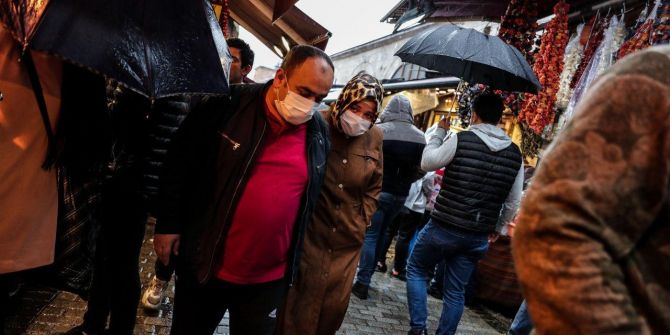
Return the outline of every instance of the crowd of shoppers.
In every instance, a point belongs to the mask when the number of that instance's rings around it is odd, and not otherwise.
[[[115,82],[37,52],[19,53],[12,36],[0,25],[0,85],[0,108],[0,192],[0,213],[0,332],[7,303],[17,277],[32,269],[58,265],[63,245],[57,236],[63,220],[80,221],[73,229],[92,243],[90,262],[79,274],[81,292],[88,300],[82,324],[70,330],[69,334],[133,334],[138,303],[153,311],[161,306],[169,280],[176,278],[171,334],[212,334],[228,311],[231,334],[335,334],[343,322],[352,294],[359,299],[375,299],[369,292],[376,269],[386,272],[386,252],[398,233],[391,276],[406,281],[410,334],[427,334],[427,286],[432,277],[439,282],[443,307],[436,334],[455,334],[463,311],[465,289],[478,262],[503,229],[513,235],[514,255],[525,298],[509,334],[528,333],[532,327],[537,334],[670,334],[668,223],[670,48],[652,48],[621,60],[598,80],[578,107],[575,117],[547,151],[520,209],[524,177],[523,153],[498,126],[504,109],[501,96],[483,92],[473,100],[470,127],[456,134],[444,119],[427,135],[415,126],[410,99],[400,93],[386,100],[380,80],[362,71],[349,80],[336,101],[326,109],[320,109],[333,84],[335,67],[327,54],[313,46],[293,46],[270,82],[254,84],[248,77],[255,54],[242,39],[229,39],[231,94],[219,97],[177,96],[151,102]],[[148,216],[155,216],[155,275],[141,294],[138,261]],[[71,215],[58,210],[63,201],[81,201]]]

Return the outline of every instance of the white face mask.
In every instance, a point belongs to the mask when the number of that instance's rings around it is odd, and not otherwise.
[[[355,137],[363,134],[370,129],[371,125],[370,121],[360,117],[351,111],[347,109],[340,117],[340,124],[344,133],[349,136]]]
[[[318,104],[311,100],[291,91],[290,87],[283,101],[275,100],[275,105],[280,115],[289,123],[296,125],[303,124],[311,119],[315,111]]]

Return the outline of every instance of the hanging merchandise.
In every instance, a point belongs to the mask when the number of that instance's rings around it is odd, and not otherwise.
[[[557,94],[556,107],[560,109],[564,109],[567,107],[572,91],[570,88],[570,82],[580,63],[583,52],[583,47],[579,42],[579,38],[583,30],[584,24],[580,24],[568,43],[564,57],[564,64],[560,79],[559,90]]]
[[[222,29],[224,36],[226,39],[230,37],[230,13],[229,0],[222,0],[221,3],[222,8],[221,13],[219,19],[219,24]]]
[[[603,35],[603,41],[594,54],[594,56],[580,79],[571,97],[566,110],[559,121],[558,128],[562,128],[565,122],[572,118],[577,104],[581,99],[584,93],[599,76],[614,63],[614,54],[616,50],[619,37],[620,28],[623,23],[623,16],[621,21],[614,15],[610,20],[609,24]]]
[[[614,55],[622,42],[618,37],[617,31],[621,30],[621,26],[623,25],[623,16],[620,21],[615,15],[611,19],[605,32],[603,41],[599,47],[593,60],[594,73],[589,73],[590,78],[586,77],[589,84],[599,76],[614,63]]]
[[[538,25],[537,21],[539,13],[539,5],[538,1],[530,0],[511,0],[502,19],[498,35],[504,42],[515,47],[523,54],[530,65],[533,64],[532,50]],[[522,99],[517,94],[500,91],[496,91],[496,94],[502,95],[504,99],[504,104],[510,108],[516,116],[521,107]]]
[[[518,49],[526,58],[529,63],[532,63],[532,57],[530,56],[537,27],[537,20],[539,13],[538,2],[531,0],[511,0],[502,19],[498,35],[502,40]]]
[[[653,37],[653,45],[670,44],[670,0],[663,0],[659,8],[657,13],[656,26]]]
[[[627,34],[627,31],[625,23],[625,16],[623,10],[618,22],[618,26],[615,28],[610,57],[613,64],[617,59],[617,54],[624,42]]]
[[[522,108],[519,114],[519,121],[526,123],[537,134],[541,134],[547,125],[553,123],[554,117],[554,105],[560,82],[559,77],[562,72],[563,66],[563,59],[569,36],[568,25],[568,17],[567,17],[569,6],[565,1],[561,1],[554,6],[554,12],[555,16],[547,25],[546,30],[542,36],[540,49],[535,58],[535,63],[533,69],[537,75],[542,88],[538,95],[526,95],[526,99]]]
[[[591,20],[587,26],[590,27],[588,40],[585,47],[583,56],[577,69],[572,79],[570,87],[574,89],[589,64],[602,40],[604,35],[604,30],[608,20],[600,17],[600,13],[597,13]]]
[[[654,23],[661,4],[658,0],[645,21],[637,30],[632,38],[623,43],[618,54],[618,58],[620,59],[633,52],[643,49],[652,45],[652,40],[654,29]]]
[[[458,98],[458,112],[462,128],[466,128],[469,126],[471,117],[471,104],[474,98],[480,94],[486,91],[486,86],[481,84],[475,84],[470,86],[464,85],[465,88],[461,95]]]

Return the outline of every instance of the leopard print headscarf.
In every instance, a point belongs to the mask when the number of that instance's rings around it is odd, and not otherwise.
[[[377,107],[375,113],[375,121],[379,115],[383,98],[383,88],[380,82],[373,76],[363,71],[361,71],[356,75],[345,85],[336,102],[331,109],[331,115],[333,123],[340,130],[342,130],[340,123],[340,117],[352,104],[367,99],[371,99],[376,103]],[[376,122],[372,122],[372,126]]]

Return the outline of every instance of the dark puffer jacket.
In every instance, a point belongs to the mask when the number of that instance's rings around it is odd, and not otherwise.
[[[159,187],[160,177],[168,148],[174,135],[190,111],[190,98],[185,96],[178,96],[162,99],[156,101],[151,112],[151,131],[145,169],[143,179],[143,191],[147,199],[148,207],[150,213],[155,213],[156,204]]]

